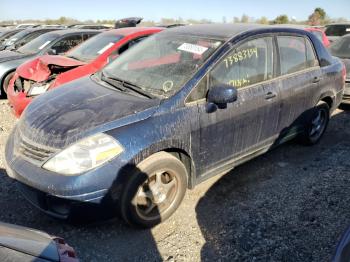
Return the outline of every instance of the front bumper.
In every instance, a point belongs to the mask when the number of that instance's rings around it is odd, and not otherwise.
[[[14,153],[14,131],[10,136],[7,143],[5,153],[5,164],[8,176],[17,181],[21,191],[28,200],[37,207],[50,215],[61,218],[65,218],[70,212],[71,206],[82,206],[86,204],[93,205],[110,204],[112,199],[115,200],[119,197],[115,194],[111,197],[110,191],[111,191],[119,173],[117,164],[115,163],[120,161],[110,162],[94,170],[78,176],[65,176],[54,173],[44,169],[22,157]]]
[[[350,81],[347,81],[345,85],[345,88],[343,98],[342,103],[346,104],[350,104]]]
[[[9,104],[15,116],[18,118],[20,117],[22,113],[28,105],[32,102],[33,98],[27,96],[25,92],[15,92],[14,83],[18,76],[16,73],[15,75],[11,80],[9,84],[8,89],[7,96]]]

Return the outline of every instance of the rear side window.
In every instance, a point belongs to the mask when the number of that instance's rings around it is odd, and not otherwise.
[[[281,36],[277,38],[280,57],[281,75],[289,74],[297,72],[314,66],[318,63],[312,46],[309,40],[303,37],[285,36]]]
[[[239,46],[227,55],[224,58],[215,68],[210,75],[210,85],[225,84],[231,85],[237,88],[241,88],[247,86],[271,79],[273,76],[273,57],[274,53],[273,50],[272,37],[265,37],[248,41]]]
[[[73,35],[65,37],[64,38],[60,40],[52,46],[52,49],[56,51],[56,54],[62,54],[66,52],[72,48],[83,42],[82,36],[81,34],[79,35]]]
[[[135,39],[132,40],[121,47],[117,50],[116,49],[112,55],[114,55],[121,54],[130,48],[134,45],[140,42],[148,37],[149,36],[145,36]]]
[[[96,35],[96,33],[84,33],[83,36],[83,41],[85,41],[91,37]]]

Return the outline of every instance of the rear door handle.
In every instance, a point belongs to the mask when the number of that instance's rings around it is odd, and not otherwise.
[[[313,79],[313,83],[317,83],[320,82],[321,79],[318,77],[314,77]]]
[[[267,100],[272,99],[278,96],[277,95],[277,94],[273,92],[269,92],[265,95],[265,99]]]

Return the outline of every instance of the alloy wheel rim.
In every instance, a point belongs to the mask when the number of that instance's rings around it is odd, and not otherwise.
[[[310,137],[317,137],[321,135],[323,131],[325,125],[326,119],[326,114],[324,110],[318,110],[318,112],[316,116],[314,118],[311,123]]]
[[[179,183],[176,175],[171,172],[165,171],[157,171],[150,176],[138,189],[135,199],[136,207],[136,211],[140,217],[146,220],[150,220],[159,219],[166,211],[172,207],[176,199],[178,191],[178,187]]]

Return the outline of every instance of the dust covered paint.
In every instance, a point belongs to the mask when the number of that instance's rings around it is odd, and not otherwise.
[[[119,200],[135,166],[157,152],[164,151],[177,156],[186,167],[188,174],[188,187],[191,188],[210,177],[227,171],[302,133],[314,117],[316,106],[320,103],[331,112],[339,105],[344,90],[343,65],[339,60],[332,58],[319,40],[312,34],[303,30],[251,25],[197,25],[166,30],[149,38],[109,65],[102,72],[78,80],[39,97],[28,107],[8,140],[6,148],[7,173],[23,187],[25,192],[32,192],[44,199],[51,197],[57,201],[67,201],[67,206],[89,202],[102,204]],[[114,138],[124,149],[121,154],[101,166],[73,176],[66,176],[41,167],[56,155],[85,138],[102,133]],[[225,60],[243,45],[248,45],[253,51],[256,45],[259,55],[252,59],[244,59],[236,64],[250,77],[250,84],[237,89],[237,93],[225,92],[231,96],[225,103],[225,96],[220,96],[220,90],[233,90],[228,81],[238,74],[234,65],[227,68]],[[291,37],[292,42],[288,42],[285,49],[281,48],[280,53],[297,52],[310,59],[301,63],[297,60],[282,58],[281,63],[277,63],[278,53],[273,56],[269,53],[283,46],[274,46],[285,36]],[[65,218],[69,213],[69,207],[63,214],[55,210],[55,204],[44,206],[39,201],[35,204],[51,215]],[[152,56],[154,48],[148,48],[159,43],[167,46],[159,61]],[[188,52],[189,48],[180,48],[186,42],[186,46],[201,45],[200,52]],[[261,67],[248,67],[248,62],[257,65],[261,62],[258,58],[263,60],[266,70],[260,72]],[[302,49],[295,49],[295,45],[287,45],[297,40],[305,44]],[[173,50],[179,50],[179,55],[174,59]],[[208,95],[212,90],[216,90],[216,95]],[[165,84],[172,81],[172,85]]]

